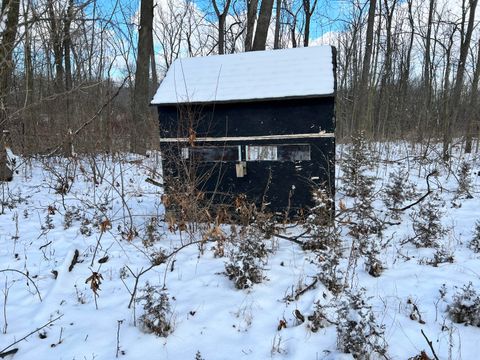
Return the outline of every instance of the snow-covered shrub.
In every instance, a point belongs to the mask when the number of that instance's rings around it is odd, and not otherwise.
[[[361,254],[365,254],[365,250],[369,240],[368,237],[372,234],[381,234],[383,229],[383,225],[375,211],[373,204],[375,199],[374,192],[374,177],[366,173],[373,168],[373,156],[365,139],[364,133],[361,132],[357,135],[352,137],[352,144],[348,152],[343,161],[343,170],[344,174],[343,183],[343,189],[348,196],[354,197],[354,201],[353,205],[349,211],[349,224],[350,234],[356,241]]]
[[[316,332],[320,329],[324,328],[330,325],[331,323],[328,319],[324,305],[323,307],[320,301],[316,301],[314,311],[312,315],[308,316],[308,320],[310,321],[309,327],[312,332]]]
[[[439,244],[439,240],[447,233],[447,229],[442,225],[441,220],[443,213],[444,202],[440,200],[437,196],[433,196],[431,200],[423,202],[418,208],[417,210],[410,215],[412,221],[412,225],[415,235],[411,241],[418,247],[437,247]]]
[[[333,293],[339,293],[341,290],[341,285],[342,275],[338,269],[338,267],[342,253],[342,242],[340,237],[340,233],[333,223],[332,214],[333,201],[324,189],[318,189],[314,194],[314,198],[316,205],[311,211],[311,213],[307,219],[307,226],[310,231],[310,237],[303,243],[303,250],[312,250],[316,254],[319,267],[318,279]]]
[[[464,285],[462,289],[457,292],[453,297],[453,301],[448,307],[448,312],[452,320],[457,323],[463,323],[467,325],[471,325],[475,326],[480,327],[480,296],[474,288],[471,282],[467,285]]]
[[[316,228],[313,234],[315,240],[305,244],[310,247],[315,244],[314,252],[316,256],[316,260],[319,268],[318,277],[321,282],[333,293],[338,294],[342,289],[342,284],[343,274],[338,266],[342,255],[342,245],[339,231],[333,226],[326,226]]]
[[[475,227],[474,235],[469,244],[469,248],[476,253],[480,253],[480,221],[477,221]]]
[[[334,200],[329,192],[324,188],[320,187],[313,190],[313,199],[315,204],[313,208],[310,210],[310,214],[307,219],[307,225],[312,228],[321,226],[330,225],[334,222]]]
[[[80,209],[74,206],[70,207],[67,207],[67,208],[64,215],[64,229],[67,229],[71,227],[73,223],[73,221],[80,221],[81,219]]]
[[[366,141],[364,132],[363,131],[352,137],[352,143],[348,150],[348,151],[343,160],[343,185],[342,189],[348,197],[365,197],[365,193],[369,193],[373,185],[373,178],[369,176],[365,175],[365,171],[372,168],[372,163],[371,152]]]
[[[342,255],[342,250],[339,232],[335,228],[331,227],[325,229],[324,246],[316,250],[315,253],[317,257],[319,272],[317,275],[320,281],[326,286],[328,290],[335,294],[337,294],[341,292],[343,288],[342,280],[344,275],[342,271],[339,267],[340,260]]]
[[[162,249],[158,249],[160,250],[156,250],[152,251],[149,255],[150,259],[152,265],[157,266],[161,264],[165,263],[168,258],[168,256],[164,250]]]
[[[438,266],[439,264],[446,263],[453,263],[454,261],[454,254],[451,248],[444,246],[439,246],[436,250],[434,254],[434,257],[432,265],[434,266]]]
[[[170,305],[169,298],[166,292],[158,288],[147,283],[145,288],[141,289],[141,293],[138,299],[143,305],[144,313],[139,317],[139,321],[143,330],[146,332],[153,333],[158,336],[167,337],[173,330],[173,312]]]
[[[345,157],[344,182],[345,182],[344,189],[347,195],[354,197],[354,201],[353,206],[349,209],[347,223],[348,221],[349,235],[353,238],[352,249],[349,265],[355,264],[358,255],[366,256],[367,271],[374,276],[379,276],[383,268],[382,264],[378,257],[380,248],[382,248],[382,232],[386,224],[380,218],[373,205],[375,200],[374,183],[374,176],[368,175],[367,171],[372,169],[373,165],[373,158],[372,153],[369,149],[362,132],[357,136],[352,138],[353,142],[349,154]]]
[[[382,248],[380,239],[377,236],[376,238],[370,237],[370,241],[367,242],[365,253],[366,257],[365,262],[365,269],[371,276],[375,277],[379,277],[383,271],[384,267],[379,257]]]
[[[41,228],[43,231],[47,231],[55,228],[55,224],[54,226],[52,218],[50,214],[47,214],[45,218],[45,224],[42,225]]]
[[[404,204],[406,200],[412,198],[415,193],[415,186],[408,182],[408,173],[407,173],[401,169],[394,172],[389,175],[389,180],[386,186],[385,186],[382,198],[385,205],[388,209],[398,209]],[[393,210],[389,211],[390,216],[394,219],[400,219],[400,212]]]
[[[263,242],[255,237],[244,237],[235,247],[230,257],[229,262],[225,264],[226,273],[230,280],[234,281],[235,287],[239,289],[243,289],[250,288],[253,284],[260,283],[263,279],[263,266],[265,265],[268,252]]]
[[[159,225],[158,227],[158,218],[156,217],[151,217],[145,227],[145,236],[143,237],[142,242],[145,247],[149,247],[153,246],[156,242],[160,240],[161,236],[158,232]]]
[[[384,332],[384,326],[377,323],[371,307],[364,301],[364,289],[358,292],[350,291],[346,291],[343,297],[340,301],[338,309],[337,342],[338,349],[343,352],[352,354],[354,358],[361,359],[370,359],[375,358],[375,355],[384,355],[386,352],[386,343],[383,336]]]
[[[456,192],[455,198],[465,198],[469,199],[473,197],[470,192],[471,188],[471,165],[464,161],[461,164],[457,173],[457,177],[458,185]]]

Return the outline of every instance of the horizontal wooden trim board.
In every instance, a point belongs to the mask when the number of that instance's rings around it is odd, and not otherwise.
[[[194,139],[195,142],[217,142],[240,141],[250,141],[273,140],[291,139],[318,138],[331,138],[336,137],[334,133],[321,132],[323,133],[294,134],[276,135],[252,136],[226,137],[199,137]],[[160,142],[168,143],[181,142],[189,142],[193,139],[185,138],[160,138]]]

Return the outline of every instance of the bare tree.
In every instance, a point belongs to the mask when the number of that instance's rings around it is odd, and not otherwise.
[[[252,49],[253,43],[254,29],[257,16],[258,0],[247,0],[247,21],[246,30],[245,47],[245,51],[251,51]]]
[[[469,8],[469,15],[468,24],[465,24],[466,18],[466,10],[464,6],[462,13],[461,34],[460,56],[458,63],[458,67],[455,79],[455,83],[452,96],[452,116],[448,116],[446,120],[447,122],[445,127],[443,143],[443,159],[449,159],[449,146],[451,142],[452,134],[451,135],[452,120],[456,123],[460,122],[460,105],[461,96],[464,84],[464,78],[467,59],[475,23],[475,14],[478,0],[468,0]]]
[[[274,49],[279,49],[280,47],[280,42],[281,22],[281,8],[282,0],[276,0],[276,10],[275,23],[274,44]]]
[[[308,47],[309,43],[310,32],[311,18],[315,10],[317,4],[317,0],[314,0],[312,5],[310,0],[303,0],[304,20],[305,25],[304,26],[304,47]]]
[[[256,28],[255,35],[252,48],[252,51],[265,50],[269,26],[270,26],[270,21],[272,13],[273,5],[273,0],[262,0]]]
[[[0,181],[10,180],[11,176],[11,172],[7,165],[7,160],[4,148],[4,130],[8,115],[7,96],[13,70],[13,52],[15,45],[15,40],[17,33],[20,0],[3,0],[0,15],[0,22],[5,22],[2,27],[0,50],[0,136],[2,140],[0,151]]]
[[[478,39],[477,46],[477,59],[473,76],[472,83],[470,98],[468,120],[466,133],[466,137],[465,152],[469,154],[472,150],[473,133],[474,129],[473,125],[475,122],[477,127],[476,134],[480,135],[478,129],[480,119],[478,105],[478,89],[480,77],[480,39]]]
[[[369,0],[369,8],[367,22],[365,45],[360,82],[359,94],[357,106],[358,110],[354,112],[356,126],[354,127],[359,130],[361,121],[366,121],[366,119],[369,115],[369,97],[370,71],[373,49],[373,41],[376,5],[376,0]]]
[[[232,0],[226,0],[223,5],[221,12],[217,4],[217,0],[212,0],[213,6],[218,19],[218,54],[225,54],[225,41],[226,21],[226,17],[227,17],[231,1]]]
[[[150,98],[149,91],[149,72],[151,52],[153,48],[152,41],[153,15],[153,0],[141,0],[140,21],[138,39],[138,43],[135,79],[134,99],[132,129],[132,143],[134,152],[143,153],[146,151],[146,142],[147,126],[149,118],[149,109],[148,107]]]

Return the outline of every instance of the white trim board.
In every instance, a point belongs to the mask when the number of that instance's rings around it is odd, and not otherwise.
[[[250,141],[273,140],[294,139],[317,138],[334,138],[336,134],[332,133],[323,132],[321,133],[295,134],[275,135],[251,136],[227,137],[198,137],[193,140],[195,142],[217,142],[240,141]],[[192,141],[192,139],[188,138],[160,138],[160,143],[170,143],[183,142],[188,143]]]

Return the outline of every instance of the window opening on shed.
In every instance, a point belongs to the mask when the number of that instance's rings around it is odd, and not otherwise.
[[[269,146],[246,146],[246,161],[275,161],[278,159],[277,152],[277,146],[267,145]]]
[[[208,162],[231,161],[236,161],[240,158],[238,146],[223,146],[219,147],[211,146],[200,146],[198,147],[182,148],[182,157],[185,159],[191,158],[192,160],[200,162]]]
[[[311,159],[310,144],[283,144],[281,145],[270,145],[246,146],[246,160],[249,161],[310,161]]]
[[[282,145],[278,146],[278,157],[279,161],[311,161],[311,152],[309,144],[290,144],[288,145]]]

